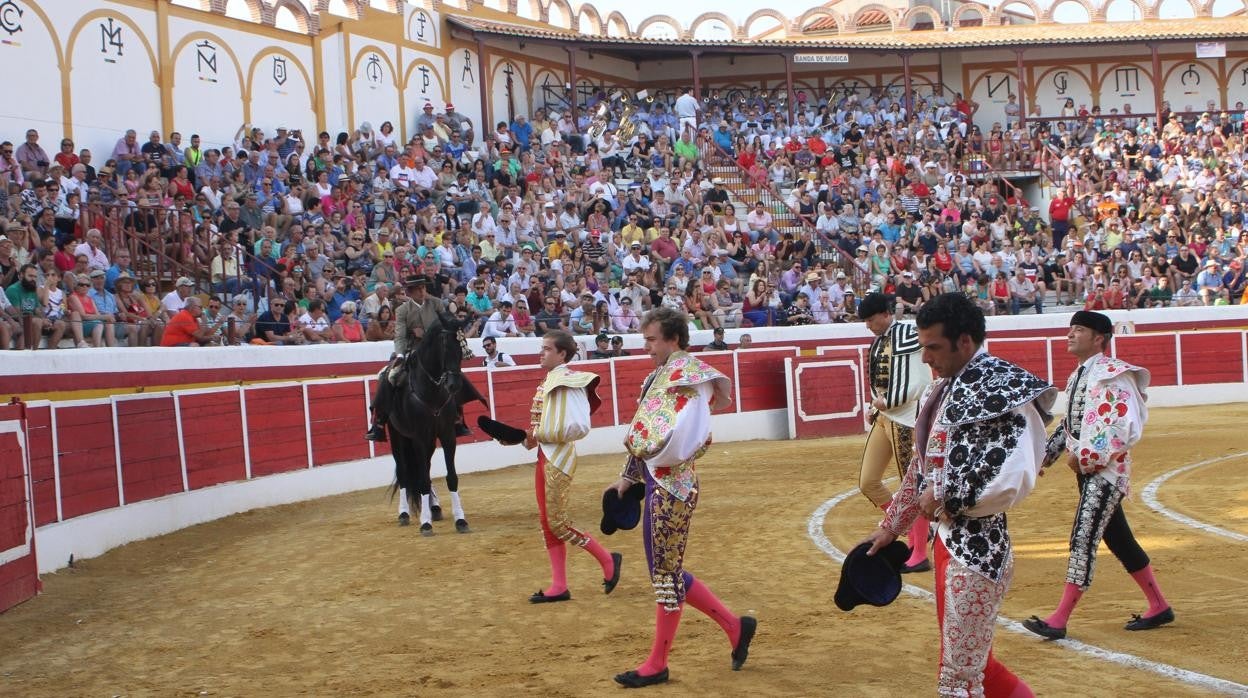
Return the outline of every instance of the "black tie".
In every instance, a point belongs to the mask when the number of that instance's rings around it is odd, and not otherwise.
[[[1085,371],[1086,366],[1081,364],[1077,372],[1074,382],[1072,383],[1068,397],[1067,416],[1067,423],[1068,427],[1074,424],[1076,420],[1072,413],[1075,402],[1075,397],[1079,390],[1080,384]]]

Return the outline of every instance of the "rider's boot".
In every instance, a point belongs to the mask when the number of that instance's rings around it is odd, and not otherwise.
[[[460,406],[458,410],[458,418],[455,427],[455,434],[457,438],[471,435],[472,433],[471,429],[466,424],[462,406]]]
[[[365,436],[366,440],[377,442],[384,442],[388,441],[385,426],[385,419],[374,411],[373,416],[373,421]]]

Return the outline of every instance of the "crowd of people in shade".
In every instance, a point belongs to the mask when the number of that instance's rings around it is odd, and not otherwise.
[[[425,104],[410,141],[402,144],[391,121],[332,135],[279,127],[272,135],[244,124],[231,147],[207,147],[198,135],[125,133],[102,159],[64,137],[51,155],[32,128],[18,144],[0,143],[0,345],[198,345],[228,343],[297,344],[391,339],[404,279],[418,273],[468,327],[469,337],[537,336],[554,327],[589,336],[636,333],[645,310],[664,305],[685,311],[699,329],[856,322],[856,298],[872,288],[896,295],[901,313],[912,313],[936,293],[966,292],[989,313],[1043,312],[1045,302],[1101,309],[1244,303],[1248,186],[1244,112],[1162,113],[1159,118],[1062,106],[1058,117],[986,124],[963,95],[915,97],[909,110],[900,95],[881,89],[859,94],[797,95],[790,124],[787,104],[757,96],[699,100],[687,89],[674,100],[636,101],[628,124],[600,120],[599,95],[572,114],[542,108],[481,132],[451,105]],[[1043,182],[1057,193],[1041,211],[992,170],[1044,171]],[[141,261],[155,255],[192,272],[165,287]],[[730,189],[710,168],[732,166],[745,183]]]

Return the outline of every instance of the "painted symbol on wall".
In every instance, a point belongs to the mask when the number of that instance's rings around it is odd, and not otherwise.
[[[371,53],[368,58],[365,68],[365,74],[368,81],[375,83],[381,83],[383,73],[380,56],[375,53]]]
[[[24,11],[12,0],[3,0],[0,4],[0,29],[6,32],[11,36],[22,30],[21,22]]]
[[[464,49],[463,53],[464,59],[464,66],[461,72],[461,82],[466,86],[469,84],[475,84],[472,68],[472,54],[468,49]]]
[[[420,91],[422,95],[426,95],[431,84],[430,69],[426,66],[421,65],[417,68],[421,75],[421,86]]]
[[[115,50],[116,55],[120,57],[123,53],[124,44],[122,40],[122,26],[116,24],[113,18],[109,17],[106,22],[99,22],[101,45],[101,53],[105,54],[109,53],[110,49]]]
[[[415,14],[416,28],[415,35],[417,40],[422,41],[427,41],[426,33],[427,29],[426,25],[429,23],[429,16],[422,10],[417,10]]]
[[[1196,68],[1195,64],[1189,64],[1187,68],[1180,76],[1180,81],[1183,86],[1187,86],[1190,82],[1194,85],[1198,86],[1202,80],[1199,72]]]
[[[1065,95],[1068,89],[1068,72],[1063,70],[1054,74],[1052,81],[1057,95]]]
[[[216,82],[217,68],[217,48],[209,41],[206,39],[195,45],[196,51],[197,70],[199,74],[199,79],[211,82]]]
[[[1241,69],[1241,87],[1248,86],[1248,67]]]
[[[1140,85],[1140,72],[1138,68],[1132,67],[1121,67],[1115,69],[1114,73],[1115,91],[1119,94],[1133,93],[1138,92]]]
[[[272,74],[273,80],[279,87],[284,85],[287,80],[287,60],[283,57],[273,56]]]
[[[985,77],[988,99],[994,98],[999,91],[1003,89],[1007,95],[1013,93],[1011,86],[1011,77],[1008,75],[1002,75],[998,81],[994,84],[992,74]]]

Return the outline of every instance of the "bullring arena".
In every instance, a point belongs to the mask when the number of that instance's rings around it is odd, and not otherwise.
[[[457,462],[469,533],[459,534],[449,515],[428,535],[397,522],[390,444],[364,440],[379,370],[391,356],[395,329],[382,321],[420,284],[454,306],[476,357],[462,366],[490,404],[466,406],[466,418],[529,424],[540,341],[505,308],[573,327],[583,355],[572,366],[602,378],[568,511],[597,536],[602,490],[618,478],[643,381],[653,368],[627,305],[677,304],[691,315],[695,355],[732,380],[732,403],[711,415],[714,442],[698,463],[700,499],[686,562],[737,613],[759,619],[748,662],[739,673],[717,624],[687,612],[671,654],[671,683],[651,691],[690,696],[930,696],[938,663],[932,572],[909,573],[895,602],[843,612],[833,603],[846,553],[879,524],[880,514],[857,489],[871,403],[867,353],[872,338],[853,300],[876,288],[913,298],[964,292],[989,312],[987,349],[1061,388],[1077,365],[1065,344],[1072,310],[1104,309],[1116,326],[1110,354],[1151,371],[1150,413],[1123,505],[1178,619],[1146,633],[1122,627],[1146,606],[1134,582],[1106,552],[1063,640],[1041,641],[1021,621],[1052,610],[1061,590],[1078,491],[1066,467],[1052,467],[1009,518],[1017,567],[996,626],[995,653],[1040,696],[1248,696],[1244,551],[1248,532],[1248,176],[1248,0],[848,0],[633,13],[626,3],[525,0],[0,0],[0,54],[9,98],[0,112],[0,643],[0,696],[603,696],[620,689],[611,676],[634,666],[650,645],[655,597],[639,530],[598,538],[624,559],[620,584],[609,597],[586,556],[569,556],[570,603],[530,604],[549,574],[533,492],[534,452],[493,442],[478,429],[460,440]],[[517,364],[482,366],[485,333]],[[436,454],[434,488],[449,506],[442,453]],[[624,354],[591,358],[614,334]],[[707,347],[725,325],[725,351]]]
[[[461,485],[474,533],[458,536],[442,521],[431,539],[397,526],[385,488],[392,467],[386,458],[319,466],[337,431],[359,437],[364,415],[308,418],[318,429],[311,461],[300,460],[293,472],[263,475],[254,440],[250,449],[251,480],[156,497],[165,473],[203,483],[211,469],[187,447],[183,472],[176,448],[136,447],[124,414],[148,415],[172,396],[188,425],[210,389],[104,399],[117,409],[121,456],[144,452],[146,459],[104,488],[129,503],[119,508],[87,503],[89,483],[67,452],[54,483],[38,475],[50,463],[47,402],[27,406],[27,433],[36,485],[34,516],[50,521],[37,531],[43,593],[0,616],[0,673],[14,695],[105,694],[593,695],[616,689],[609,676],[645,649],[649,629],[629,622],[652,604],[638,535],[621,532],[603,542],[625,556],[622,585],[610,598],[600,595],[593,566],[578,558],[569,565],[573,603],[535,608],[524,599],[544,579],[527,452],[484,443],[460,449],[460,472],[518,464],[463,476]],[[701,466],[703,497],[688,565],[717,583],[723,598],[761,619],[748,668],[730,673],[722,636],[703,618],[688,621],[673,653],[671,690],[698,695],[888,695],[929,691],[935,668],[929,574],[907,575],[907,591],[891,607],[839,612],[832,603],[842,553],[860,540],[879,518],[855,490],[863,427],[817,418],[857,399],[851,383],[816,378],[822,398],[768,410],[788,400],[778,359],[849,372],[862,340],[822,341],[707,356],[729,374],[769,377],[741,382],[743,398],[717,419],[717,441]],[[1184,376],[1159,370],[1151,394],[1154,407],[1136,462],[1135,493],[1126,508],[1140,541],[1151,553],[1179,618],[1173,625],[1152,633],[1124,633],[1121,627],[1140,602],[1129,578],[1107,557],[1065,640],[1049,644],[1021,630],[1016,622],[1049,606],[1064,567],[1074,488],[1069,473],[1054,469],[1011,517],[1018,567],[998,631],[997,652],[1042,695],[1242,695],[1248,679],[1235,641],[1247,616],[1237,597],[1248,515],[1244,499],[1244,331],[1213,328],[1155,332],[1139,325],[1115,344],[1142,364],[1178,363]],[[607,420],[584,442],[582,463],[572,508],[576,521],[597,522],[599,489],[614,479],[621,461],[614,409],[644,367],[636,357],[581,365],[618,379],[605,391]],[[1066,368],[1049,350],[1061,330],[1023,327],[990,334],[989,349],[1045,373]],[[354,492],[236,514],[67,563],[46,557],[119,543],[105,527],[134,538],[169,529],[236,504],[206,499],[272,503],[306,497],[309,488]],[[513,376],[531,386],[532,367],[471,376],[493,389],[499,419],[525,408],[498,399]],[[789,414],[800,414],[842,436],[777,441],[732,439],[786,438]],[[57,429],[84,421],[91,399],[55,407]],[[254,386],[270,392],[341,385],[315,382]],[[281,420],[281,400],[268,396],[273,419]],[[223,388],[238,412],[240,388]],[[217,447],[228,451],[229,429],[219,434]],[[348,392],[363,401],[358,380]]]

